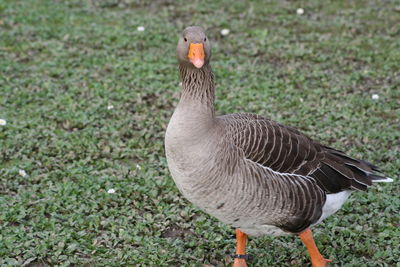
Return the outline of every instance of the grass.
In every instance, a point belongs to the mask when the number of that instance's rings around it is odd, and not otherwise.
[[[163,138],[167,123],[179,98],[179,82],[175,56],[176,37],[185,26],[196,24],[204,26],[213,42],[213,62],[217,83],[217,108],[220,114],[245,111],[258,113],[298,128],[317,140],[379,165],[386,174],[396,179],[393,184],[379,184],[368,191],[355,193],[341,211],[313,229],[323,255],[333,260],[333,266],[398,266],[400,239],[399,199],[400,139],[400,35],[398,24],[400,13],[397,1],[309,1],[305,3],[282,1],[255,1],[234,3],[230,1],[140,1],[136,0],[72,1],[28,1],[0,0],[0,119],[7,119],[7,125],[0,127],[0,266],[199,266],[205,264],[223,267],[231,261],[226,256],[234,251],[233,230],[203,213],[182,198],[169,175],[163,150]],[[309,258],[300,241],[294,237],[263,237],[250,239],[249,253],[255,256],[250,266],[308,266]],[[218,32],[228,27],[232,32],[224,37]],[[304,16],[295,14],[298,7],[305,8]],[[145,26],[145,32],[136,31],[137,26]],[[20,169],[26,170],[27,176],[18,175]],[[379,100],[372,100],[371,94],[379,94]],[[111,188],[117,191],[113,194],[106,193]]]

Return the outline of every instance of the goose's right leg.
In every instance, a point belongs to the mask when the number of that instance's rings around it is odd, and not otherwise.
[[[246,261],[247,256],[246,253],[247,234],[246,234],[242,232],[238,229],[236,229],[236,253],[234,261],[233,267],[248,267]]]

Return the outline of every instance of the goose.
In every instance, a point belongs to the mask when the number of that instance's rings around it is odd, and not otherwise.
[[[216,116],[214,106],[214,76],[210,65],[211,45],[202,27],[192,26],[185,29],[179,39],[177,47],[177,56],[182,87],[180,100],[169,122],[165,136],[165,147],[167,163],[172,177],[181,194],[200,209],[236,229],[236,252],[233,267],[247,267],[246,245],[248,236],[278,235],[291,234],[298,235],[308,250],[313,267],[325,267],[330,260],[323,258],[314,241],[310,227],[314,226],[340,209],[353,191],[365,190],[374,182],[392,182],[391,178],[381,176],[378,167],[364,160],[352,158],[343,152],[316,142],[296,129],[256,114],[246,113]]]

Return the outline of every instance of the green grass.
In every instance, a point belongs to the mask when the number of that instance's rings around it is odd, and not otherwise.
[[[400,250],[400,208],[398,175],[400,167],[400,58],[399,3],[395,1],[340,1],[274,2],[256,1],[233,3],[229,1],[144,1],[134,0],[74,1],[30,1],[0,0],[0,119],[7,120],[7,126],[0,126],[0,266],[179,266],[224,265],[231,261],[226,256],[234,251],[233,230],[203,213],[182,198],[175,186],[167,169],[163,145],[164,131],[179,97],[179,82],[175,56],[177,36],[185,26],[196,24],[204,26],[213,42],[213,62],[217,84],[217,108],[220,114],[245,111],[258,113],[298,128],[317,140],[379,165],[386,174],[396,179],[394,183],[377,185],[366,192],[356,192],[341,211],[313,229],[323,255],[333,260],[333,266],[399,266]],[[310,263],[305,249],[297,237],[264,237],[250,239],[249,253],[255,256],[250,266],[306,266]],[[224,38],[219,33],[224,27],[232,32]],[[305,15],[296,14],[297,7],[304,7]],[[18,174],[21,168],[27,172],[25,178]],[[145,26],[145,32],[136,31],[137,26]],[[372,94],[379,94],[379,100],[370,99]],[[106,192],[111,188],[117,190],[113,195]]]

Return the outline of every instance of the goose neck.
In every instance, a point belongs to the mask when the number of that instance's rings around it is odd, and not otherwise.
[[[214,78],[211,67],[207,65],[199,69],[180,65],[180,73],[182,84],[182,93],[181,97],[180,104],[181,105],[189,104],[193,106],[198,106],[210,112],[214,117],[214,104],[215,92]]]

